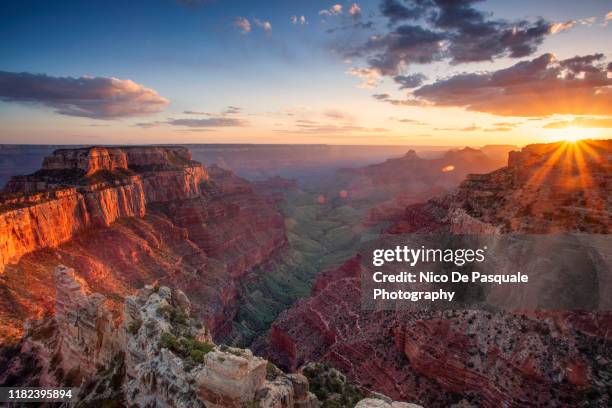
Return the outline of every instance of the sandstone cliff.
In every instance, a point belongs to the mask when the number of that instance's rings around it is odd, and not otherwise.
[[[121,217],[142,217],[146,212],[147,204],[192,198],[200,195],[200,184],[208,179],[207,173],[200,164],[191,161],[189,153],[185,148],[156,148],[152,147],[114,148],[95,147],[83,149],[58,150],[44,160],[43,169],[29,176],[16,176],[9,181],[0,200],[0,270],[8,263],[15,263],[25,254],[42,248],[53,247],[68,241],[79,232],[91,227],[108,226]]]
[[[33,323],[20,344],[19,353],[0,365],[0,383],[6,385],[55,386],[79,386],[80,392],[75,402],[76,406],[96,406],[102,403],[118,406],[240,408],[244,406],[258,406],[262,408],[313,408],[319,406],[317,399],[308,389],[308,382],[301,374],[286,375],[260,358],[253,356],[249,350],[214,346],[207,329],[191,316],[191,304],[183,292],[165,287],[148,286],[126,300],[121,323],[113,322],[102,295],[85,293],[84,288],[76,279],[73,270],[60,266],[55,270],[54,277],[58,293],[56,315]]]
[[[339,172],[339,178],[345,180],[344,188],[348,196],[353,199],[373,201],[377,203],[369,212],[365,220],[367,225],[373,225],[385,221],[394,221],[401,216],[405,207],[411,204],[422,202],[436,196],[441,195],[458,186],[467,174],[488,172],[502,167],[505,163],[505,159],[492,159],[480,150],[467,147],[459,150],[450,150],[440,157],[434,158],[422,158],[413,149],[406,153],[403,157],[385,160],[385,162],[354,169],[344,169]]]
[[[59,262],[73,268],[92,290],[109,297],[111,310],[120,311],[123,298],[145,284],[168,283],[185,291],[192,299],[196,313],[205,320],[213,335],[222,337],[235,312],[239,289],[238,280],[253,267],[267,261],[287,244],[283,218],[276,207],[274,198],[262,195],[248,182],[216,166],[208,170],[191,160],[188,149],[177,147],[125,147],[60,150],[48,157],[42,170],[29,176],[14,178],[3,195],[0,211],[0,258],[3,268],[0,284],[0,324],[1,344],[19,338],[24,320],[41,316],[55,307],[55,291],[49,283],[49,271]]]
[[[309,361],[321,361],[339,369],[363,388],[381,392],[399,401],[416,401],[431,407],[455,406],[513,407],[536,406],[605,406],[610,404],[609,391],[612,382],[608,373],[612,368],[609,336],[612,320],[610,313],[562,312],[488,312],[480,311],[416,312],[375,312],[361,310],[361,264],[357,256],[340,267],[321,273],[314,284],[311,296],[298,302],[275,321],[267,337],[261,338],[252,347],[286,369],[297,369]],[[391,234],[444,231],[456,234],[550,233],[571,232],[610,233],[611,206],[610,164],[612,145],[611,141],[588,141],[582,147],[560,144],[530,146],[510,155],[508,166],[488,174],[471,176],[455,191],[425,203],[408,207],[402,219],[386,231]]]

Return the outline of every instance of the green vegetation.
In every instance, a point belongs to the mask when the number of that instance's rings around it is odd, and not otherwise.
[[[178,338],[171,334],[172,333],[162,333],[159,343],[159,348],[166,348],[187,361],[188,364],[200,364],[204,362],[205,355],[214,349],[214,345],[206,342],[202,342],[194,338],[182,337]]]
[[[308,296],[316,276],[320,271],[339,265],[354,255],[365,240],[374,237],[379,228],[368,228],[363,226],[363,220],[372,203],[368,202],[347,201],[337,196],[337,192],[327,195],[337,197],[321,204],[317,201],[318,192],[296,191],[287,192],[287,197],[282,206],[289,244],[288,248],[279,260],[256,269],[252,272],[257,278],[244,280],[242,290],[246,295],[234,320],[234,332],[223,341],[242,347],[248,346],[256,336],[268,329],[270,325],[279,313],[291,305],[298,299]]]
[[[135,334],[138,332],[142,325],[142,320],[138,319],[136,320],[134,320],[128,325],[127,330],[130,334]]]
[[[346,377],[342,373],[326,364],[317,363],[315,364],[311,363],[304,367],[303,373],[307,378],[310,385],[310,389],[322,403],[322,408],[333,408],[352,407],[365,396],[355,387],[347,381]]]
[[[159,316],[163,317],[168,320],[174,325],[187,325],[189,317],[182,309],[168,305],[158,307],[156,311]]]

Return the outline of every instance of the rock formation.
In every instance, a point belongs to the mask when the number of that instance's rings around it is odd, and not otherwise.
[[[0,285],[0,332],[3,343],[20,338],[23,321],[54,309],[55,296],[48,271],[59,263],[72,267],[92,290],[108,297],[111,310],[120,311],[123,298],[145,284],[166,282],[185,291],[193,299],[195,312],[205,320],[213,335],[222,337],[236,309],[239,279],[252,268],[267,261],[287,244],[283,219],[272,198],[258,193],[252,184],[216,166],[206,169],[192,160],[189,151],[182,147],[127,147],[115,148],[96,147],[92,148],[58,150],[44,160],[43,169],[29,176],[13,177],[0,199],[0,264],[3,270]]]
[[[369,225],[373,225],[382,221],[394,221],[401,216],[405,207],[409,205],[421,202],[442,194],[456,187],[469,173],[481,173],[494,170],[504,165],[505,159],[492,159],[480,150],[467,147],[459,150],[450,150],[440,157],[430,159],[422,158],[413,150],[408,151],[403,157],[385,160],[385,162],[354,169],[344,169],[339,172],[340,178],[344,178],[346,184],[344,188],[348,196],[354,199],[374,200],[379,203],[370,210],[365,221]]]
[[[361,309],[360,261],[357,256],[338,268],[321,273],[316,280],[310,297],[299,301],[275,320],[268,336],[260,338],[252,347],[285,369],[293,370],[310,361],[324,362],[340,370],[362,388],[383,393],[398,401],[417,401],[425,406],[480,406],[489,407],[609,405],[612,362],[610,351],[610,332],[612,317],[609,312],[502,312],[468,311],[374,312]],[[610,180],[611,141],[585,141],[583,146],[559,144],[528,146],[521,151],[510,155],[508,166],[488,174],[469,177],[458,189],[444,196],[407,208],[402,219],[388,229],[389,234],[444,231],[456,234],[550,233],[571,232],[610,233],[611,208]],[[376,404],[387,407],[390,403],[367,401],[360,404]]]
[[[199,163],[193,162],[187,148],[160,148],[148,147],[114,148],[94,147],[85,149],[58,150],[45,159],[41,170],[29,176],[14,176],[7,184],[0,200],[0,269],[8,263],[17,262],[24,254],[47,247],[55,247],[70,240],[79,232],[91,227],[108,226],[122,217],[144,217],[148,203],[187,199],[200,196],[200,184],[208,179],[207,173]]]
[[[612,230],[610,214],[612,209],[612,140],[597,141],[582,141],[576,144],[563,142],[548,144],[529,145],[520,151],[510,153],[507,166],[491,173],[469,175],[453,193],[421,204],[408,207],[402,220],[394,226],[392,232],[425,232],[432,229],[444,227],[456,233],[485,232],[513,232],[539,234],[575,231],[608,235]],[[419,219],[424,217],[427,221],[422,226]]]
[[[258,406],[262,408],[314,408],[319,406],[317,398],[308,391],[308,382],[301,374],[286,375],[262,359],[253,355],[249,350],[215,346],[207,329],[190,316],[191,304],[183,292],[163,286],[157,287],[148,286],[126,299],[124,313],[117,323],[112,321],[103,296],[99,294],[86,294],[73,270],[59,265],[54,274],[58,294],[56,315],[35,323],[27,332],[20,345],[19,353],[11,360],[3,362],[0,378],[0,383],[10,385],[59,386],[80,386],[80,392],[76,401],[77,406],[94,406],[104,402],[127,406],[240,408],[246,406]],[[24,362],[31,366],[24,370]]]

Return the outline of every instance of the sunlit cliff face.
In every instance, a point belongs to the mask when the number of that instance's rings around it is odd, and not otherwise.
[[[603,141],[575,139],[577,140],[567,140],[556,145],[543,165],[529,179],[527,186],[534,189],[538,189],[552,180],[554,187],[563,191],[571,190],[583,195],[586,206],[590,208],[604,208],[606,199],[605,194],[598,182],[592,177],[592,169],[609,166],[607,159],[601,154],[607,150],[600,148]]]

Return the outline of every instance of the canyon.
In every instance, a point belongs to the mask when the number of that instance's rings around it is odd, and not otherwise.
[[[241,407],[415,407],[414,402],[427,406],[510,406],[609,404],[611,379],[610,331],[612,316],[609,312],[464,310],[458,311],[379,311],[362,309],[360,289],[365,247],[407,234],[589,234],[604,237],[610,233],[611,141],[585,141],[575,145],[566,143],[530,145],[509,154],[505,167],[500,159],[511,147],[452,150],[432,158],[413,151],[377,164],[341,169],[332,176],[298,182],[278,176],[251,182],[217,165],[202,166],[183,146],[103,147],[57,149],[46,156],[41,169],[27,176],[12,176],[0,197],[0,336],[4,347],[0,359],[1,385],[81,385],[81,406],[98,406],[103,400],[122,405]],[[612,306],[605,295],[612,281],[601,275],[595,303],[604,309]],[[592,250],[603,267],[610,262],[605,242]]]
[[[23,322],[29,318],[39,318],[54,308],[54,292],[48,274],[59,262],[72,267],[92,289],[110,298],[115,312],[121,308],[122,298],[146,284],[168,281],[184,289],[193,299],[195,308],[216,336],[227,330],[227,321],[235,312],[239,277],[258,264],[265,261],[286,245],[286,236],[282,217],[273,198],[257,194],[250,182],[216,166],[206,168],[192,160],[189,150],[183,147],[94,147],[90,148],[57,150],[44,160],[42,169],[28,176],[15,176],[8,181],[0,200],[0,258],[2,269],[0,288],[3,296],[0,302],[1,338],[5,341],[17,340],[21,334]]]
[[[496,146],[491,158],[481,150],[469,148],[449,150],[432,157],[427,151],[417,153],[411,150],[400,157],[362,167],[342,168],[326,177],[320,177],[317,183],[309,182],[289,183],[286,179],[273,178],[266,182],[254,182],[258,187],[274,194],[279,200],[279,204],[284,215],[289,246],[283,256],[258,266],[243,279],[240,304],[230,332],[223,340],[234,345],[247,346],[259,335],[266,331],[277,315],[297,300],[307,296],[319,272],[333,266],[341,264],[351,257],[363,242],[376,238],[380,231],[401,218],[407,205],[424,201],[455,188],[471,172],[483,173],[502,167],[504,163],[499,157],[501,152],[507,152],[511,146]]]
[[[370,311],[362,309],[361,298],[362,254],[357,254],[339,267],[333,267],[317,275],[309,297],[298,301],[276,319],[268,333],[258,338],[251,347],[286,370],[294,370],[311,361],[326,363],[345,373],[349,379],[365,389],[380,392],[400,401],[415,401],[425,406],[571,406],[584,405],[605,406],[609,404],[611,381],[610,329],[612,321],[609,305],[600,312],[560,311],[494,311],[475,310],[453,311]],[[612,141],[603,141],[584,141],[577,145],[566,143],[531,145],[510,154],[507,166],[487,174],[468,176],[457,189],[419,204],[409,205],[377,239],[404,234],[441,232],[449,234],[568,233],[610,234]],[[598,250],[609,274],[609,250],[604,246]]]

